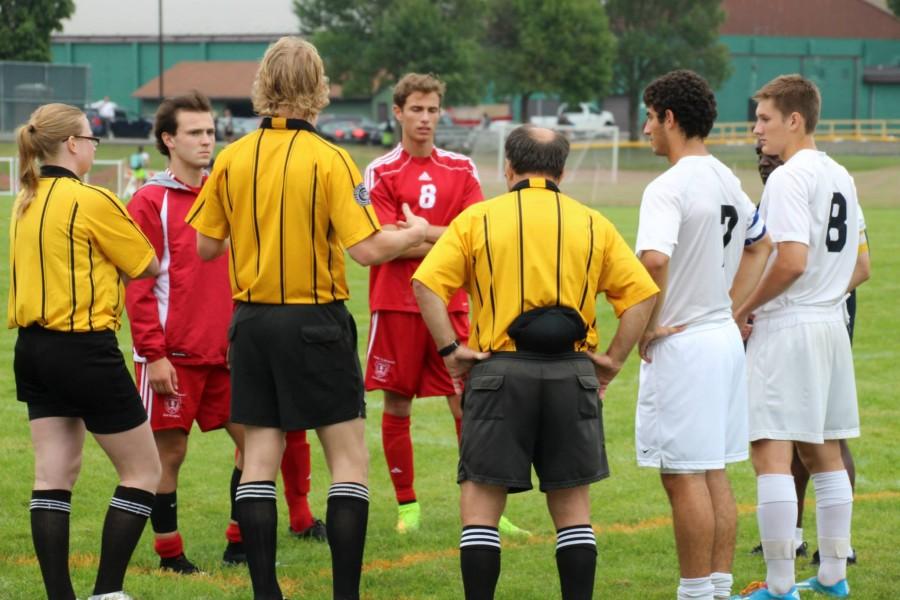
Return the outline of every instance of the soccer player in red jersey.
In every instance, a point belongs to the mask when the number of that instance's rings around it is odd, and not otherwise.
[[[226,256],[205,264],[196,254],[196,232],[183,220],[205,181],[204,170],[209,164],[214,143],[214,129],[209,101],[197,93],[166,100],[157,113],[155,131],[158,149],[170,159],[167,170],[157,174],[135,194],[127,208],[155,248],[162,266],[158,277],[132,281],[126,289],[126,304],[131,324],[137,384],[149,417],[164,470],[151,518],[161,568],[188,575],[199,570],[184,554],[184,545],[177,524],[177,478],[187,450],[187,437],[195,420],[202,431],[225,428],[240,450],[243,436],[242,427],[229,422],[230,384],[226,358],[227,332],[232,313],[232,301]],[[305,431],[299,431],[290,436],[282,467],[291,518],[290,532],[296,536],[324,540],[324,525],[312,516],[308,502],[310,463]],[[232,518],[225,535],[229,542],[223,558],[228,563],[241,563],[246,560],[239,528],[234,517],[234,489],[240,479],[242,459],[238,453],[231,486]]]
[[[430,223],[426,241],[394,260],[371,268],[369,298],[371,317],[365,380],[366,391],[384,390],[382,437],[385,456],[399,506],[396,530],[402,534],[419,528],[420,508],[414,489],[414,464],[410,428],[412,398],[445,395],[456,423],[457,438],[460,434],[462,412],[460,405],[461,382],[452,380],[422,319],[409,282],[421,261],[452,220],[468,206],[483,199],[476,167],[469,157],[434,147],[434,138],[446,85],[432,75],[408,73],[394,87],[393,113],[402,131],[401,142],[396,148],[371,163],[365,171],[365,181],[373,206],[384,229],[396,228],[393,224],[404,217],[400,208],[404,203]],[[469,335],[468,298],[461,290],[450,302],[449,310],[458,338],[464,342]],[[499,529],[506,533],[525,533],[504,518]]]

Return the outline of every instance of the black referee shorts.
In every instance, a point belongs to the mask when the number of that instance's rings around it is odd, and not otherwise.
[[[364,388],[357,348],[357,332],[354,320],[342,302],[317,305],[279,305],[238,303],[229,332],[232,391],[231,421],[247,425],[279,428],[285,431],[316,428],[365,416]]]
[[[97,434],[109,434],[127,431],[146,421],[147,416],[135,385],[123,358],[114,332],[110,330],[91,332],[61,332],[32,326],[19,329],[15,348],[14,369],[18,400],[28,403],[29,420],[47,417],[73,417],[83,419],[87,430]]]
[[[466,382],[463,403],[463,421],[458,480],[505,486],[512,493],[532,489],[531,469],[532,463],[543,491],[581,486],[609,477],[609,470],[605,450],[599,384],[592,364],[585,354],[575,352],[553,355],[520,352],[496,353],[473,367]]]

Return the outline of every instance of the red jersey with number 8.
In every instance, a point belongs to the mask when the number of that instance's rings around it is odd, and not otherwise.
[[[431,225],[446,226],[467,207],[482,200],[483,196],[476,167],[469,157],[436,148],[426,157],[413,157],[399,145],[395,149],[372,162],[365,171],[365,183],[378,219],[383,225],[395,223],[403,219],[402,204],[407,202],[412,212],[428,220]],[[370,312],[385,310],[408,312],[419,312],[411,286],[411,278],[422,258],[410,259],[399,259],[371,267],[369,293]],[[467,295],[460,290],[452,297],[448,307],[449,312],[469,312]]]

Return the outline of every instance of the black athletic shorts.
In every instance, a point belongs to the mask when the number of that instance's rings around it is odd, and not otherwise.
[[[239,303],[233,317],[229,332],[232,392],[231,421],[247,425],[279,428],[285,431],[316,428],[365,416],[364,388],[357,348],[357,333],[354,320],[342,302],[316,305],[280,305]]]
[[[110,330],[80,333],[62,332],[32,326],[19,329],[15,348],[14,369],[18,400],[28,403],[29,420],[47,417],[73,417],[82,418],[88,431],[98,434],[111,434],[129,430],[146,421],[147,416],[134,382],[127,368],[114,332]]]
[[[552,355],[522,352],[496,353],[472,368],[465,386],[463,401],[463,421],[458,480],[505,486],[511,494],[532,489],[531,474],[532,463],[539,478],[541,491],[574,487],[591,483],[609,476],[605,449],[599,388],[593,365],[584,353],[569,353]]]

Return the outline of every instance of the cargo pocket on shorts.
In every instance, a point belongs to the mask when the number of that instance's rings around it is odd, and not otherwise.
[[[303,344],[303,352],[304,368],[307,372],[316,373],[326,371],[346,370],[347,355],[346,348],[347,344],[340,326],[334,325],[322,325],[318,326],[308,326],[301,329],[301,337]]]
[[[599,390],[600,386],[598,379],[594,376],[586,376],[577,376],[580,388],[578,402],[578,411],[580,419],[594,419],[599,416],[600,408]]]
[[[485,375],[468,378],[465,388],[465,411],[472,420],[500,420],[504,419],[503,408],[503,395],[502,390],[504,379],[504,375]]]

